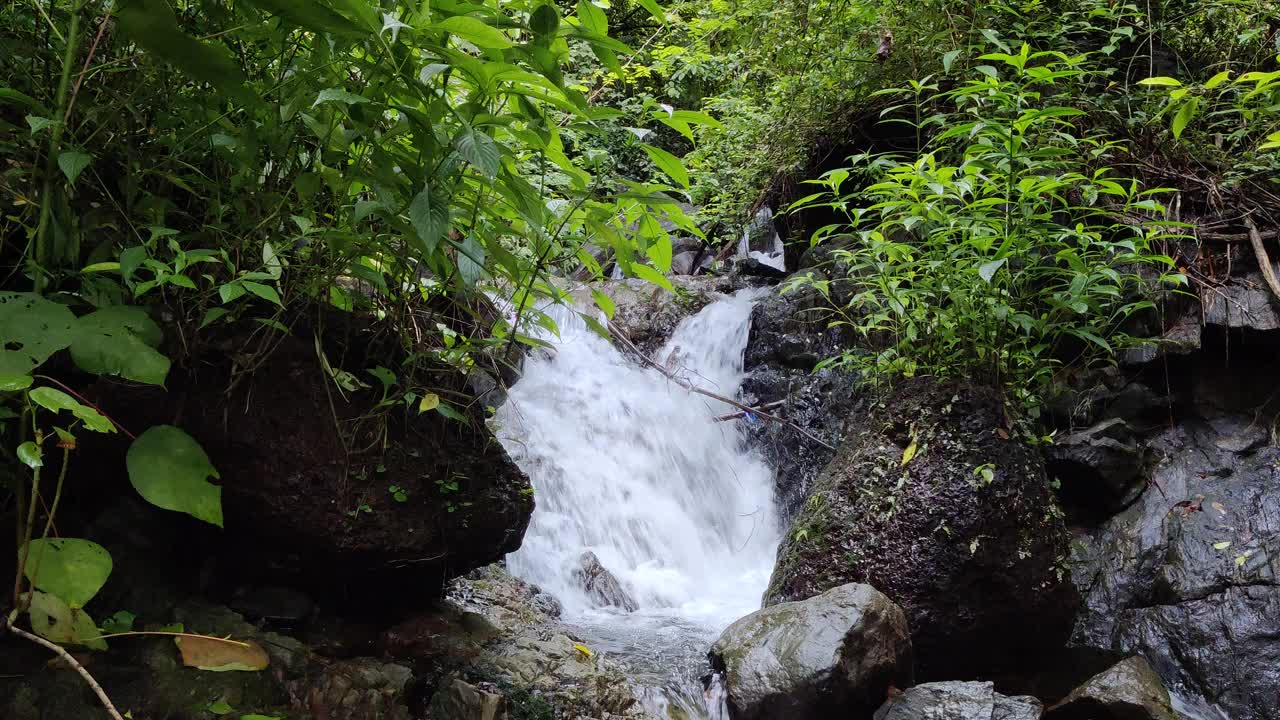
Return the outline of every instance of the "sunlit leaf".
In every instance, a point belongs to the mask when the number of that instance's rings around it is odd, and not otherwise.
[[[24,571],[26,578],[38,589],[57,596],[72,607],[83,607],[96,595],[106,582],[113,570],[113,561],[108,551],[100,545],[88,540],[69,538],[51,538],[47,539],[35,539],[18,551],[20,556],[25,552],[27,559]]]
[[[220,477],[205,452],[194,439],[177,427],[161,425],[151,427],[134,441],[127,453],[126,463],[131,483],[143,498],[158,507],[184,513],[221,527],[223,523],[221,497],[221,488],[206,479]]]

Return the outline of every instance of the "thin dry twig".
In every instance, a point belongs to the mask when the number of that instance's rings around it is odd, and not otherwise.
[[[61,660],[77,671],[90,687],[113,720],[124,720],[102,688],[84,666],[63,648],[45,639],[14,626],[12,622],[7,622],[7,628],[11,633],[37,644],[50,650],[59,656]]]
[[[1250,239],[1260,269],[1265,278],[1267,283],[1275,297],[1280,301],[1280,280],[1277,276],[1264,245],[1262,235],[1259,231],[1252,217],[1246,217],[1245,222],[1249,230]]]
[[[714,399],[763,418],[789,426],[810,439],[831,450],[837,449],[792,421],[771,414],[724,396],[694,385],[680,377],[671,370],[654,361],[638,349],[626,336],[626,335],[610,321],[610,330],[625,347],[647,365],[657,370],[669,379],[689,391]]]

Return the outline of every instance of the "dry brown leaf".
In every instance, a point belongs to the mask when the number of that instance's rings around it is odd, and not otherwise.
[[[175,643],[179,648],[184,665],[208,671],[256,671],[264,669],[269,666],[269,657],[261,646],[251,641],[235,641],[208,637],[188,636],[175,637]]]

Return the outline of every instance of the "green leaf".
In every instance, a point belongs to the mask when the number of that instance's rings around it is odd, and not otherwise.
[[[449,226],[449,214],[448,199],[433,192],[433,188],[429,183],[412,201],[409,208],[410,221],[415,230],[420,249],[428,256],[433,255],[436,251]]]
[[[221,716],[234,712],[234,708],[224,700],[220,700],[206,705],[205,710],[213,714]]]
[[[87,372],[103,375],[117,375],[134,381],[157,385],[163,385],[170,367],[169,358],[154,349],[162,340],[162,330],[140,306],[107,306],[76,320],[71,348],[72,359],[78,367]]]
[[[577,17],[583,29],[592,34],[600,36],[608,36],[607,18],[603,10],[588,0],[578,0],[577,7]]]
[[[0,392],[12,392],[25,389],[31,385],[33,381],[32,377],[25,375],[0,375]]]
[[[1225,70],[1216,74],[1205,83],[1205,89],[1213,89],[1215,88],[1230,78],[1231,71]]]
[[[56,352],[69,346],[75,317],[69,309],[33,293],[0,292],[0,336],[4,339],[0,346],[0,375],[24,375],[35,369]]]
[[[311,107],[315,107],[328,102],[333,102],[343,104],[349,106],[355,104],[359,104],[371,102],[368,98],[352,93],[340,88],[328,88],[320,92]]]
[[[363,34],[361,28],[354,22],[330,8],[324,3],[313,0],[248,0],[254,5],[268,12],[279,16],[291,24],[318,32],[345,35],[354,35]]]
[[[39,635],[55,643],[71,645],[81,645],[96,650],[107,650],[107,643],[99,637],[101,633],[92,619],[85,611],[77,607],[71,607],[61,599],[52,594],[35,591],[30,594],[29,614],[33,630]]]
[[[610,297],[600,290],[596,289],[592,289],[591,294],[596,304],[604,313],[607,319],[612,319],[616,311],[616,306]]]
[[[559,12],[553,3],[542,3],[531,14],[529,22],[530,29],[538,36],[553,36],[559,28],[560,22]]]
[[[432,29],[443,30],[470,42],[478,47],[486,49],[505,49],[513,46],[512,41],[500,30],[475,18],[467,16],[453,16],[433,25]]]
[[[165,0],[120,0],[117,11],[118,27],[135,43],[159,58],[174,65],[196,80],[208,83],[226,95],[245,104],[254,104],[259,99],[246,84],[246,78],[233,56],[222,46],[198,41],[182,32],[179,28],[173,11]]]
[[[453,139],[453,145],[461,157],[479,170],[482,174],[491,179],[495,177],[499,168],[500,158],[498,146],[492,138],[470,126],[463,125]]]
[[[20,462],[34,470],[43,467],[43,455],[41,447],[32,441],[26,441],[19,445],[17,449],[17,456]]]
[[[950,72],[952,66],[961,53],[961,50],[957,49],[945,53],[943,57],[943,62],[944,72]]]
[[[245,288],[239,283],[232,283],[223,285],[219,287],[219,296],[222,303],[228,303],[244,295],[246,292]]]
[[[23,573],[34,587],[47,593],[52,593],[72,607],[83,607],[100,591],[112,572],[113,564],[110,554],[105,548],[89,540],[68,538],[31,540],[25,547],[27,560]]]
[[[37,404],[56,413],[67,409],[77,418],[83,421],[87,429],[99,432],[115,432],[115,426],[95,409],[82,404],[71,396],[59,390],[48,387],[40,387],[29,392],[30,399]]]
[[[988,262],[981,265],[978,270],[978,274],[983,280],[989,284],[997,271],[1006,263],[1007,258],[1000,258],[1000,259]]]
[[[120,271],[122,265],[118,262],[109,261],[94,263],[80,268],[81,274],[87,274],[99,272],[113,272]]]
[[[260,283],[246,280],[242,282],[244,289],[258,297],[283,307],[282,301],[277,291],[274,287]]]
[[[665,233],[646,248],[646,254],[653,263],[654,267],[661,273],[665,273],[669,272],[671,267],[673,250],[671,240],[669,235]]]
[[[1223,541],[1213,544],[1214,549],[1219,551],[1224,550],[1228,548],[1232,545],[1232,541]]]
[[[112,634],[132,631],[137,616],[133,613],[126,610],[120,610],[115,613],[103,621],[101,629],[104,634]]]
[[[674,293],[674,288],[668,279],[661,273],[645,265],[635,264],[630,268],[634,275],[651,283]]]
[[[655,19],[664,24],[668,21],[666,14],[660,5],[654,0],[637,0],[642,7]]]
[[[144,499],[158,507],[184,513],[221,527],[223,523],[220,487],[208,482],[207,477],[220,477],[205,452],[194,439],[177,427],[163,425],[150,428],[134,441],[125,458],[131,483]]]
[[[1196,114],[1198,109],[1198,98],[1193,98],[1182,104],[1173,120],[1171,128],[1174,137],[1180,139],[1180,135]]]
[[[91,156],[85,153],[76,151],[69,151],[60,153],[57,160],[58,165],[70,184],[74,185],[78,177],[91,161]]]
[[[213,307],[207,311],[198,329],[202,329],[228,315],[230,311],[224,308],[218,307]]]
[[[672,154],[659,148],[647,144],[642,146],[652,161],[665,173],[681,186],[687,189],[690,185],[690,179],[688,173],[681,160]]]
[[[438,408],[440,404],[440,398],[434,393],[425,393],[419,402],[418,411],[420,414],[424,412]]]
[[[455,421],[465,423],[467,422],[467,418],[448,404],[441,403],[436,407],[436,411],[445,417]]]
[[[1152,77],[1141,80],[1137,84],[1147,86],[1170,87],[1181,87],[1182,83],[1174,78],[1166,77]]]

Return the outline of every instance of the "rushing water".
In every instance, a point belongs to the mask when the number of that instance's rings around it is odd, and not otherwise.
[[[723,403],[688,391],[659,372],[621,354],[571,313],[555,313],[560,332],[553,352],[529,359],[498,416],[499,439],[532,479],[538,503],[521,549],[508,558],[512,572],[554,593],[564,603],[566,620],[582,628],[599,649],[624,656],[643,684],[667,688],[645,700],[656,711],[673,702],[706,718],[697,677],[704,670],[703,654],[718,633],[734,620],[757,609],[771,569],[779,536],[770,467],[748,447],[734,423],[714,420],[736,409]],[[742,360],[755,291],[743,291],[715,302],[682,323],[655,359],[696,386],[734,397],[743,376]],[[630,613],[595,606],[572,577],[583,552],[592,551],[633,597],[640,609]]]

